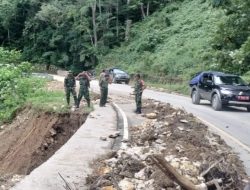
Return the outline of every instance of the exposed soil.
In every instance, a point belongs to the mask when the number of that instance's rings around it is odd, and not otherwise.
[[[144,105],[143,111],[145,119],[145,123],[139,126],[130,127],[130,135],[131,139],[128,143],[128,147],[124,150],[119,150],[107,156],[110,158],[104,158],[96,162],[94,172],[87,180],[90,189],[95,190],[100,189],[119,190],[117,189],[154,190],[172,190],[183,189],[179,183],[172,177],[170,173],[167,175],[163,173],[160,167],[150,161],[151,156],[158,156],[173,167],[175,171],[188,180],[194,185],[204,184],[214,179],[219,181],[220,188],[224,190],[242,190],[245,184],[242,181],[246,176],[243,165],[236,154],[232,152],[231,148],[217,135],[209,132],[207,126],[198,121],[192,114],[188,114],[182,110],[173,109],[169,104],[164,104],[159,102],[148,100]],[[215,185],[211,185],[208,189],[213,190],[217,189]]]
[[[5,130],[0,133],[0,176],[10,177],[14,174],[22,175],[26,175],[30,173],[33,169],[37,167],[53,155],[61,146],[65,144],[68,140],[84,122],[86,119],[88,114],[83,112],[79,110],[69,113],[59,114],[42,112],[38,112],[30,108],[25,108],[17,117],[12,124],[5,126]]]
[[[55,113],[34,109],[31,107],[27,107],[22,110],[19,110],[16,117],[11,124],[7,124],[1,127],[0,132],[0,190],[8,189],[23,178],[22,177],[30,173],[34,169],[40,165],[53,155],[61,146],[65,144],[68,140],[85,121],[89,113],[86,113],[82,108],[66,113]],[[47,84],[47,90],[63,90],[63,83],[52,81]],[[92,99],[94,100],[98,99],[98,95],[92,93]],[[85,102],[80,105],[83,106]]]

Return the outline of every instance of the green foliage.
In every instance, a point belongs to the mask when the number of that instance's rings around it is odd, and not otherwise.
[[[32,105],[32,107],[36,109],[59,113],[65,113],[69,110],[66,104],[65,95],[63,91],[47,91],[43,89],[39,89],[41,90],[38,90],[27,99],[27,103]]]
[[[225,6],[225,10],[227,14],[227,18],[222,21],[219,25],[218,31],[214,38],[213,43],[213,48],[218,52],[215,58],[218,63],[218,68],[239,74],[243,74],[249,71],[250,67],[249,65],[250,57],[249,51],[250,49],[250,34],[249,30],[250,20],[250,2],[242,0],[231,0],[229,5]]]
[[[22,106],[25,102],[27,97],[34,93],[37,88],[42,86],[41,85],[41,81],[37,79],[29,77],[29,74],[31,70],[31,64],[27,63],[22,63],[18,65],[17,66],[8,64],[4,65],[5,64],[0,65],[0,122],[6,121],[10,119],[14,116],[15,111]]]
[[[100,58],[101,62],[99,67],[104,68],[106,67],[117,66],[129,71],[131,73],[140,72],[150,76],[165,77],[169,76],[178,77],[188,81],[193,74],[201,70],[209,69],[214,63],[214,53],[215,53],[210,44],[216,32],[217,27],[216,26],[221,21],[217,18],[223,19],[226,17],[221,9],[213,9],[209,1],[202,3],[195,0],[189,1],[176,1],[166,6],[160,11],[155,13],[144,21],[133,26],[131,33],[132,37],[128,43],[124,43],[121,47],[114,50],[109,54]],[[171,24],[166,23],[167,18]]]
[[[90,0],[86,1],[64,0],[61,1],[57,0],[46,1],[32,0],[0,0],[0,42],[6,46],[19,49],[23,51],[23,58],[34,63],[41,63],[49,65],[54,65],[64,68],[71,69],[77,72],[95,67],[98,63],[97,57],[108,53],[110,49],[120,45],[125,38],[126,22],[129,19],[134,23],[142,20],[169,3],[169,0],[163,0],[159,1],[153,0],[139,0],[127,2],[123,0]],[[150,49],[156,45],[159,41],[161,37],[148,36],[149,42],[153,44],[143,44],[138,49]],[[167,18],[165,18],[166,26],[171,24]]]
[[[20,51],[11,50],[9,51],[5,49],[2,47],[0,47],[0,64],[15,64],[20,63],[21,59],[21,55]]]

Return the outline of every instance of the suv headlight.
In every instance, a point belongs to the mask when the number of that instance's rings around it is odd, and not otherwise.
[[[233,94],[233,92],[227,89],[221,89],[221,93],[224,95],[229,95]]]

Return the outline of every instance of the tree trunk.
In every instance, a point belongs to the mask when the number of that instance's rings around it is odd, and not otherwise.
[[[101,2],[101,0],[98,0],[98,5],[100,17],[102,17]]]
[[[94,2],[92,4],[92,20],[93,28],[94,42],[94,46],[97,47],[97,35],[96,20],[96,0],[94,0]]]
[[[141,11],[143,20],[144,18],[145,20],[146,14],[145,16],[144,5],[143,3],[140,3]]]
[[[129,40],[130,30],[132,24],[132,20],[128,19],[126,22],[126,26],[125,37],[125,41],[128,41]]]
[[[10,45],[10,32],[9,27],[7,31],[8,38],[8,42]]]
[[[150,6],[149,0],[147,3],[147,9],[146,16],[149,16],[149,12]]]
[[[117,0],[116,7],[116,33],[117,39],[119,36],[119,17],[118,19],[119,13],[119,0]]]
[[[127,13],[126,24],[125,39],[125,41],[128,41],[129,39],[130,28],[132,23],[132,20],[129,19],[129,15]],[[130,0],[127,0],[127,6],[129,6],[130,2]]]

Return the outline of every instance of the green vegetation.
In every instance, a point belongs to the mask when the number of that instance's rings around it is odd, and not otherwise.
[[[187,82],[196,72],[209,69],[214,69],[214,56],[215,50],[211,47],[211,43],[217,31],[217,25],[226,17],[222,9],[216,9],[211,5],[210,1],[204,1],[191,0],[179,2],[181,1],[174,2],[155,13],[144,21],[135,25],[132,29],[131,33],[132,37],[129,42],[124,43],[121,47],[113,50],[108,55],[101,57],[102,63],[98,66],[102,68],[116,66],[123,68],[131,73],[139,72],[144,74],[144,78],[150,85],[157,86],[158,83],[165,88],[187,94],[188,89]]]
[[[39,89],[41,90],[36,91],[32,96],[27,99],[27,104],[31,104],[33,108],[41,110],[44,110],[52,112],[61,113],[65,113],[69,111],[69,108],[66,103],[65,99],[65,95],[63,91],[48,91],[43,89]]]
[[[47,69],[52,65],[56,65],[63,68],[71,69],[77,72],[84,69],[89,69],[95,67],[98,63],[98,56],[108,53],[110,48],[112,49],[126,39],[129,39],[129,35],[131,26],[130,23],[134,23],[140,21],[167,4],[169,0],[97,0],[53,0],[49,1],[31,0],[0,0],[0,42],[5,46],[22,50],[24,59],[30,62],[47,64]]]
[[[162,84],[179,83],[175,86],[182,86],[195,73],[202,70],[218,70],[243,75],[250,70],[250,34],[249,30],[250,18],[250,2],[243,0],[106,0],[52,0],[48,1],[32,0],[0,0],[0,43],[6,48],[21,50],[23,60],[36,64],[46,64],[48,69],[51,65],[72,70],[77,72],[98,67],[98,69],[114,66],[120,67],[132,73],[139,72],[143,73],[148,81]],[[173,78],[178,80],[168,80]]]
[[[32,104],[34,107],[44,109],[50,111],[56,111],[60,112],[65,111],[64,96],[64,92],[50,92],[44,89],[45,85],[47,81],[44,79],[33,77],[31,76],[31,72],[32,68],[31,64],[27,62],[20,62],[21,58],[20,52],[14,51],[7,51],[0,47],[0,58],[1,62],[0,67],[0,123],[7,122],[11,120],[15,115],[18,110],[23,108],[26,104]]]

